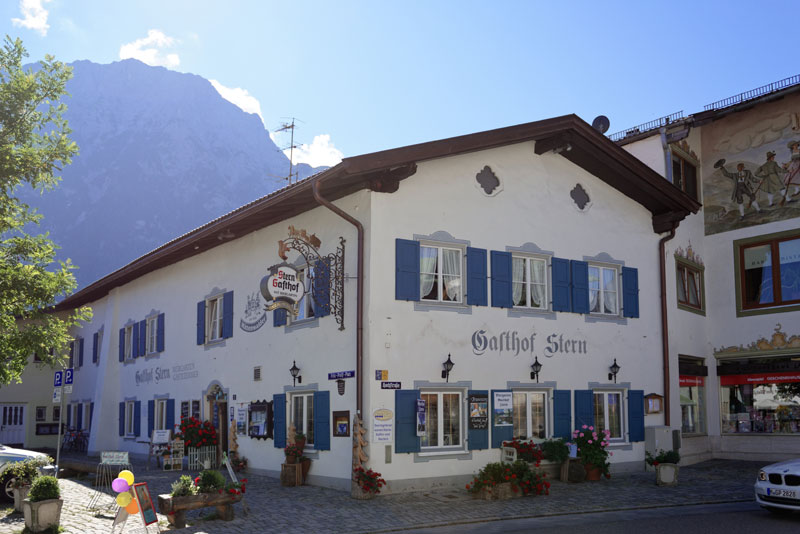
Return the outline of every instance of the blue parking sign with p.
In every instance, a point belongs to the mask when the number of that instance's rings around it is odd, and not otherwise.
[[[73,384],[73,369],[70,368],[65,370],[65,379],[64,381],[65,385],[69,385]]]
[[[63,372],[64,371],[56,371],[54,375],[54,387],[58,387],[62,386]]]

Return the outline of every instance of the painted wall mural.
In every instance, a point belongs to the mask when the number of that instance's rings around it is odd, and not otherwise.
[[[703,201],[705,208],[705,234],[709,235],[765,223],[800,217],[800,94],[773,103],[762,105],[749,112],[739,113],[702,127],[703,161]]]

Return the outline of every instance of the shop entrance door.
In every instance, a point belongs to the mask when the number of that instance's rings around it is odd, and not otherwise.
[[[25,433],[24,414],[25,405],[21,404],[14,405],[2,405],[2,419],[0,419],[0,443],[12,446],[16,445],[22,447],[24,444]]]

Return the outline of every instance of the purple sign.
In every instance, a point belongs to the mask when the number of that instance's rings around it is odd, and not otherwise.
[[[346,378],[351,378],[355,376],[355,370],[351,370],[349,371],[343,371],[331,373],[328,374],[328,380],[334,380]]]

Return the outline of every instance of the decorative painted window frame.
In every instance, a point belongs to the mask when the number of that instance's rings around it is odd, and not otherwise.
[[[682,303],[676,298],[677,308],[704,316],[706,315],[705,271],[705,267],[676,254],[675,257],[675,267],[676,285],[679,278],[678,268],[681,267],[694,271],[699,275],[700,281],[698,294],[700,299],[700,307],[698,308],[686,303]],[[676,289],[677,292],[677,284]]]

